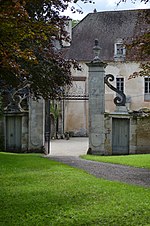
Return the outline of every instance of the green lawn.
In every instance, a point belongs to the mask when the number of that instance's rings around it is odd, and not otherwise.
[[[132,155],[112,156],[102,156],[88,155],[80,156],[85,159],[90,160],[101,162],[113,163],[118,164],[127,165],[136,167],[145,168],[150,168],[150,154],[140,154],[136,155]]]
[[[37,154],[20,154],[0,153],[0,201],[1,209],[0,226],[72,226],[76,226],[80,225],[85,226],[99,225],[104,226],[146,226],[150,225],[150,189],[136,186],[128,185],[117,182],[112,182],[96,178],[82,171],[44,158]]]

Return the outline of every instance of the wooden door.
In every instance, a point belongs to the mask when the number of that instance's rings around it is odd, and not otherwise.
[[[115,118],[113,118],[112,121],[112,154],[117,155],[122,155],[129,154],[129,119]]]
[[[7,116],[6,119],[6,149],[9,151],[19,151],[21,148],[21,117],[19,116]]]

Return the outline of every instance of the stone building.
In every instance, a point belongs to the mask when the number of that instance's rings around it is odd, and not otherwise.
[[[88,96],[88,70],[87,63],[93,59],[93,48],[94,40],[98,38],[101,49],[100,54],[100,61],[107,63],[104,74],[112,74],[114,77],[114,81],[112,81],[112,85],[126,94],[126,102],[124,110],[117,109],[113,101],[117,94],[115,92],[105,85],[105,126],[104,131],[105,141],[105,153],[100,154],[117,154],[140,153],[146,153],[150,152],[150,130],[148,129],[150,124],[149,112],[150,106],[150,77],[136,77],[137,73],[141,70],[141,63],[145,63],[149,62],[149,56],[138,55],[136,47],[130,50],[126,48],[126,44],[131,43],[134,37],[138,37],[142,35],[150,29],[147,18],[149,18],[150,10],[133,10],[101,12],[96,12],[88,14],[83,20],[72,29],[71,44],[63,49],[66,58],[77,60],[81,66],[82,71],[72,70],[73,82],[73,86],[70,90],[70,95],[76,96],[76,100],[66,100],[64,108],[65,120],[64,127],[66,131],[71,131],[76,136],[84,136],[89,135],[88,126],[88,101],[84,96]],[[120,153],[119,150],[123,149],[122,143],[125,143],[125,150]],[[123,133],[126,129],[126,134]],[[116,144],[117,142],[121,144]]]
[[[94,40],[98,38],[101,49],[100,60],[108,64],[105,70],[105,74],[112,74],[115,76],[115,80],[111,83],[125,93],[127,97],[126,106],[129,111],[137,111],[143,108],[150,108],[150,91],[148,87],[150,86],[150,79],[148,78],[138,77],[134,79],[130,79],[134,72],[140,71],[140,64],[149,61],[149,59],[137,57],[135,49],[131,51],[126,50],[125,43],[131,41],[133,37],[142,35],[145,29],[150,29],[146,23],[144,15],[149,15],[150,11],[149,9],[145,10],[131,10],[119,11],[97,12],[88,14],[83,20],[72,29],[72,38],[70,46],[63,49],[66,58],[78,60],[82,68],[82,71],[72,70],[73,82],[73,86],[70,91],[71,94],[77,95],[88,95],[88,66],[85,64],[93,59],[93,48]],[[88,105],[87,101],[80,102],[71,101],[66,103],[65,110],[65,129],[69,131],[74,129],[74,133],[77,134],[82,130],[82,135],[88,134],[87,113]],[[105,111],[110,113],[115,111],[115,105],[113,101],[116,94],[106,86],[105,97]]]

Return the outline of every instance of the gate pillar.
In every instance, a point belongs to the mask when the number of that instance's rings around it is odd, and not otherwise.
[[[88,88],[89,98],[89,148],[88,153],[90,154],[94,154],[105,155],[104,143],[105,139],[104,122],[105,102],[105,94],[104,77],[106,64],[100,61],[98,50],[100,50],[100,48],[98,45],[98,40],[95,40],[95,45],[93,49],[94,51],[95,49],[95,57],[93,61],[87,64],[89,68]]]
[[[45,128],[45,102],[42,98],[37,101],[34,100],[30,98],[29,101],[29,136],[28,149],[31,151],[37,152],[41,152],[44,146],[45,138],[44,140]]]

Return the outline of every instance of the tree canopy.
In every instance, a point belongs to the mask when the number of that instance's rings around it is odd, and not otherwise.
[[[1,36],[0,41],[0,59],[1,57],[0,81],[3,88],[13,87],[16,89],[28,83],[29,85],[30,92],[36,97],[42,96],[44,98],[59,95],[62,87],[71,84],[71,72],[70,74],[71,62],[76,68],[77,66],[74,61],[63,59],[61,53],[57,47],[61,46],[63,40],[68,41],[69,39],[65,30],[64,25],[67,17],[59,15],[68,7],[69,2],[77,2],[77,0],[34,0],[0,0],[0,32]],[[59,46],[55,44],[59,42]],[[84,2],[88,1],[82,0]]]
[[[0,73],[0,82],[3,89],[10,87],[15,88],[16,90],[28,84],[30,91],[35,98],[41,96],[44,98],[54,97],[59,95],[65,85],[71,85],[71,71],[70,73],[71,65],[78,67],[75,61],[69,59],[69,60],[64,59],[62,55],[59,47],[61,47],[63,40],[69,41],[69,37],[65,29],[65,23],[68,18],[60,14],[67,8],[69,3],[77,3],[79,0],[5,0],[0,0],[0,54],[1,61],[0,66],[1,66]],[[80,0],[85,3],[94,1],[88,0]],[[149,39],[149,36],[145,35],[145,40]],[[146,3],[150,0],[140,0]],[[120,0],[120,2],[126,2],[126,0]],[[72,8],[73,13],[76,8]],[[147,45],[146,43],[142,48]]]

